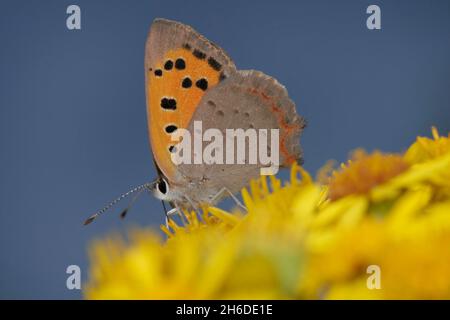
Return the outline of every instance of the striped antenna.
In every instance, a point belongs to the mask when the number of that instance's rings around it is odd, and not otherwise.
[[[142,193],[142,192],[146,190],[147,189],[142,189],[136,193],[133,197],[131,201],[130,201],[128,205],[120,214],[120,218],[123,219],[125,218],[128,212],[135,202],[139,197]]]
[[[147,183],[140,185],[123,194],[114,200],[110,202],[110,203],[100,210],[96,212],[87,219],[85,220],[84,225],[88,225],[89,224],[93,221],[99,216],[101,215],[116,204],[125,198],[134,193],[139,192],[136,196],[137,196],[145,189],[148,189],[151,185],[151,183]],[[124,210],[121,215],[125,216],[126,212],[129,208],[131,206],[129,206]],[[136,197],[132,199],[131,205],[136,199]]]

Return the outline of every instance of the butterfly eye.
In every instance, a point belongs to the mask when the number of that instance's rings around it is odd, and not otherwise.
[[[157,184],[158,191],[162,194],[165,195],[168,193],[169,188],[167,182],[163,179],[161,179]]]

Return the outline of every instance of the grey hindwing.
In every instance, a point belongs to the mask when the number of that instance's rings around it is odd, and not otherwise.
[[[237,72],[207,92],[202,99],[191,120],[188,130],[193,134],[194,126],[194,121],[201,121],[203,132],[211,128],[219,129],[226,138],[226,129],[279,129],[280,143],[284,138],[283,147],[287,154],[280,153],[280,166],[286,166],[290,164],[289,160],[301,161],[300,135],[304,125],[304,120],[296,112],[295,105],[289,97],[286,89],[277,80],[258,71],[237,71]],[[258,162],[257,164],[181,164],[178,169],[193,185],[202,184],[202,191],[213,195],[224,187],[234,193],[239,192],[250,180],[259,176],[262,165]],[[204,142],[202,150],[207,146],[211,142]]]

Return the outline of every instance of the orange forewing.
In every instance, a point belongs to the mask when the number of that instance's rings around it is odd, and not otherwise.
[[[190,49],[180,48],[179,49],[171,50],[166,53],[162,61],[157,62],[152,69],[149,70],[147,88],[148,92],[147,99],[148,124],[150,139],[154,156],[159,168],[170,181],[175,175],[176,167],[171,160],[170,146],[175,144],[171,139],[170,134],[166,132],[165,127],[172,124],[178,128],[187,128],[193,114],[205,92],[205,90],[196,86],[196,82],[201,79],[207,80],[207,91],[215,86],[220,80],[220,72],[211,67],[205,58],[200,58],[194,55]],[[161,100],[165,98],[176,100],[176,110],[171,110],[164,109],[161,105]],[[174,63],[181,58],[184,62],[184,69],[179,69],[174,66],[167,71],[164,67],[167,61]],[[188,77],[192,83],[191,87],[186,88],[182,86],[183,80]],[[156,70],[161,71],[160,75],[155,74]]]

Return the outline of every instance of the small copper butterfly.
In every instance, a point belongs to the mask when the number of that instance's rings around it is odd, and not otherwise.
[[[230,129],[279,129],[279,164],[283,168],[301,160],[300,136],[306,122],[296,112],[295,104],[289,97],[286,89],[277,80],[258,71],[250,70],[238,70],[229,56],[218,46],[201,35],[188,25],[164,19],[155,19],[151,26],[145,46],[145,82],[149,137],[158,177],[154,182],[144,184],[124,194],[90,217],[85,224],[89,223],[114,204],[132,193],[136,194],[131,203],[146,189],[158,198],[171,204],[173,210],[188,209],[197,209],[203,204],[213,205],[230,195],[239,203],[234,195],[247,185],[251,179],[259,176],[261,164],[206,163],[192,163],[174,164],[173,154],[177,150],[172,136],[182,128],[194,133],[194,123],[201,121],[204,130],[211,128],[223,133]],[[129,207],[121,213],[124,217]]]

